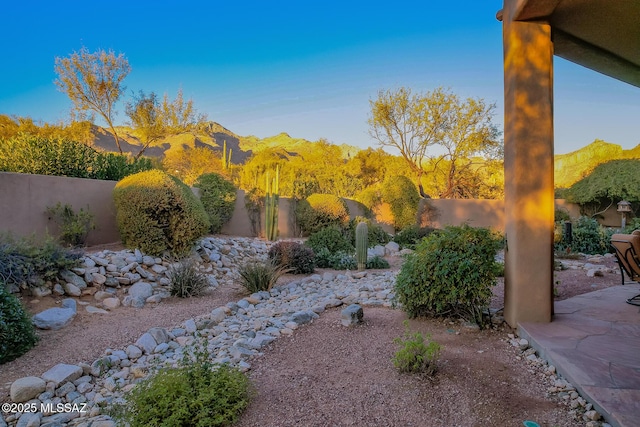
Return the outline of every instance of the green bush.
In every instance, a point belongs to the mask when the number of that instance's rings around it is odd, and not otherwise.
[[[388,178],[383,182],[381,190],[382,200],[390,205],[390,209],[393,216],[393,225],[396,230],[400,230],[417,222],[417,215],[420,198],[417,188],[410,179],[404,176],[393,176]]]
[[[277,282],[280,277],[288,271],[286,269],[269,261],[265,262],[261,261],[249,261],[239,267],[240,283],[251,293],[262,291],[269,291]]]
[[[117,183],[113,192],[116,209],[116,219],[123,244],[137,248],[150,255],[160,255],[166,250],[178,256],[188,253],[197,239],[206,234],[210,227],[209,220],[202,204],[188,187],[178,179],[158,170],[152,170],[131,175]]]
[[[416,245],[425,237],[432,233],[434,229],[430,227],[421,227],[416,224],[412,224],[405,227],[396,234],[393,239],[399,245],[404,248],[415,249]]]
[[[223,225],[227,223],[231,218],[234,210],[237,192],[237,188],[231,183],[218,174],[213,173],[210,173],[199,176],[193,186],[200,189],[200,199],[209,218],[212,233],[219,233]]]
[[[0,146],[0,171],[84,178],[111,180],[119,180],[130,174],[145,170],[151,169],[152,165],[150,160],[145,158],[135,159],[124,155],[109,153],[100,153],[85,144],[65,139],[43,137],[26,134],[22,134],[13,138],[5,139]]]
[[[635,230],[640,230],[640,217],[636,217],[629,220],[628,219],[625,229],[622,231],[626,234],[629,234]]]
[[[319,268],[328,268],[336,270],[353,270],[357,269],[357,261],[354,255],[343,251],[333,252],[326,248],[322,248],[315,254],[316,262],[316,266]]]
[[[186,298],[203,294],[209,285],[207,276],[199,271],[197,263],[192,258],[187,258],[175,263],[169,269],[168,276],[171,281],[170,288],[170,295],[182,298]]]
[[[373,247],[377,245],[383,245],[387,243],[391,240],[391,236],[379,225],[372,222],[370,219],[362,217],[357,217],[350,220],[349,221],[344,232],[349,236],[350,243],[355,246],[355,229],[358,223],[365,222],[368,227],[368,247]]]
[[[95,229],[94,215],[87,210],[80,209],[78,213],[74,211],[72,206],[68,204],[63,205],[59,202],[54,206],[49,206],[46,211],[49,215],[60,227],[60,240],[64,243],[70,246],[79,246],[84,244],[89,231]]]
[[[437,363],[441,348],[439,344],[432,340],[428,334],[426,337],[427,344],[425,344],[425,338],[420,332],[410,333],[409,323],[406,319],[404,322],[405,328],[404,339],[400,338],[394,339],[394,343],[401,346],[400,350],[396,353],[393,359],[394,366],[402,373],[420,373],[430,376],[434,375],[437,370]]]
[[[62,247],[52,239],[48,238],[43,242],[36,241],[35,238],[14,239],[11,235],[1,235],[0,240],[0,278],[7,286],[24,287],[34,287],[42,285],[45,281],[55,279],[61,270],[73,268],[79,266],[82,254]]]
[[[35,345],[38,340],[31,319],[16,296],[9,292],[4,282],[0,279],[0,364],[4,364],[17,358],[25,353]]]
[[[238,370],[225,364],[215,365],[211,363],[205,349],[196,353],[195,360],[183,359],[177,368],[165,368],[138,383],[126,396],[126,403],[112,406],[110,413],[120,424],[132,427],[161,426],[171,427],[192,426],[228,426],[236,422],[242,411],[248,406],[250,398],[250,382],[246,375]]]
[[[390,266],[387,260],[386,260],[382,257],[378,255],[375,256],[367,259],[366,268],[369,269],[385,269],[390,267]]]
[[[448,226],[443,230],[432,233],[418,244],[414,253],[408,255],[397,277],[395,286],[396,298],[410,317],[424,315],[443,316],[447,315],[458,316],[483,326],[485,321],[483,310],[489,303],[496,280],[495,256],[502,244],[502,239],[487,228],[473,228],[467,225],[458,227]]]
[[[569,243],[565,238],[559,239],[555,243],[554,248],[557,253],[561,255],[565,255],[573,253],[596,254],[605,254],[609,249],[610,238],[614,231],[608,231],[604,228],[600,226],[596,219],[584,216],[580,216],[573,224],[572,229],[572,239]]]
[[[287,269],[287,271],[293,274],[308,274],[314,272],[315,264],[315,257],[312,249],[297,242],[285,241],[280,241],[275,244],[269,249],[268,258],[275,264]]]
[[[295,214],[296,220],[298,225],[304,234],[308,235],[329,226],[334,225],[341,227],[345,225],[349,219],[349,213],[346,203],[340,198],[334,195],[326,194],[312,194],[306,199],[299,202],[296,207]]]
[[[334,225],[319,230],[310,235],[305,244],[313,249],[316,254],[323,248],[328,249],[331,253],[344,252],[352,253],[355,249],[348,236],[346,236],[344,231],[339,227]]]

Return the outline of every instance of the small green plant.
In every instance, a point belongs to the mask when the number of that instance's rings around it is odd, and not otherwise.
[[[362,270],[366,269],[367,265],[368,247],[368,225],[364,222],[360,222],[356,227],[355,233],[356,253],[357,264],[358,270]]]
[[[369,258],[366,263],[366,268],[369,269],[385,269],[390,267],[389,262],[382,257],[378,255],[375,256],[370,258]]]
[[[187,258],[173,264],[169,269],[168,275],[171,281],[170,290],[171,295],[184,298],[201,295],[208,288],[209,283],[206,275],[199,271],[197,263],[192,258]]]
[[[67,245],[74,247],[84,245],[87,236],[90,231],[95,229],[94,215],[87,209],[86,211],[81,208],[77,214],[71,205],[67,204],[63,205],[59,202],[54,206],[48,206],[46,211],[49,216],[49,219],[53,219],[58,225],[60,230],[60,240]]]
[[[394,339],[394,343],[401,346],[400,350],[396,353],[392,360],[395,367],[402,373],[417,373],[432,376],[437,372],[437,364],[441,349],[441,347],[437,342],[433,341],[429,335],[425,337],[419,332],[411,333],[409,323],[406,319],[403,323],[405,327],[405,332],[403,338],[398,338]]]
[[[359,216],[350,220],[345,230],[345,234],[349,237],[350,241],[355,245],[355,230],[358,224],[363,222],[367,224],[368,228],[368,234],[367,238],[368,242],[368,247],[373,247],[377,245],[384,245],[391,240],[391,236],[379,225],[364,217]]]
[[[109,413],[118,421],[131,427],[162,426],[172,427],[203,426],[228,426],[236,422],[242,411],[248,406],[251,395],[251,388],[249,378],[237,369],[226,364],[218,365],[212,363],[206,349],[206,341],[201,349],[196,349],[192,355],[186,354],[177,368],[164,368],[140,382],[127,394],[125,404],[111,406]]]
[[[329,226],[319,230],[310,235],[305,244],[313,249],[316,254],[323,248],[328,250],[332,253],[343,252],[351,253],[354,251],[354,247],[348,238],[340,227],[333,225],[334,226]]]
[[[287,241],[280,241],[273,245],[269,250],[268,257],[274,264],[279,265],[287,269],[291,274],[308,274],[314,272],[315,264],[315,256],[312,249],[297,242]]]
[[[405,227],[396,234],[393,239],[399,245],[403,248],[415,249],[416,245],[424,238],[426,237],[434,231],[434,229],[430,227],[421,227],[416,224],[412,224]]]
[[[240,283],[251,293],[270,290],[277,282],[280,277],[288,271],[281,266],[277,265],[270,261],[249,261],[239,267]]]
[[[208,216],[211,226],[210,231],[213,233],[219,233],[223,226],[231,219],[234,210],[237,193],[237,189],[233,184],[218,174],[212,173],[208,173],[198,177],[193,186],[200,189],[200,199]]]
[[[36,344],[38,340],[31,320],[18,298],[9,292],[3,280],[0,280],[0,365],[13,360],[24,354]]]

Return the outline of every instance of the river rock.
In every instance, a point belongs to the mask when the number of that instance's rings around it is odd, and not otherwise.
[[[46,329],[57,330],[64,327],[73,320],[77,312],[75,299],[66,299],[62,301],[62,307],[56,307],[45,310],[37,314],[33,318],[33,322],[36,327],[40,329]]]
[[[11,384],[10,391],[10,396],[12,401],[18,403],[25,402],[36,397],[46,389],[46,382],[40,378],[32,376],[18,379]]]
[[[53,382],[57,386],[68,381],[72,382],[81,377],[83,373],[83,370],[80,366],[67,364],[58,364],[53,367],[46,372],[40,377],[47,382]]]

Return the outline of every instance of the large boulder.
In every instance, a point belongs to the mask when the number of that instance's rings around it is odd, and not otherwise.
[[[13,402],[20,403],[28,401],[36,397],[46,390],[46,383],[43,379],[32,376],[28,377],[20,378],[12,383],[10,389],[10,397]]]
[[[62,302],[62,307],[56,307],[45,310],[37,314],[33,318],[33,323],[37,328],[42,329],[58,330],[64,327],[71,322],[77,313],[76,301],[72,299],[64,299]]]

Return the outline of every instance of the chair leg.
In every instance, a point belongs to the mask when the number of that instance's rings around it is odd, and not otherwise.
[[[626,300],[627,303],[633,305],[640,306],[640,294]]]

